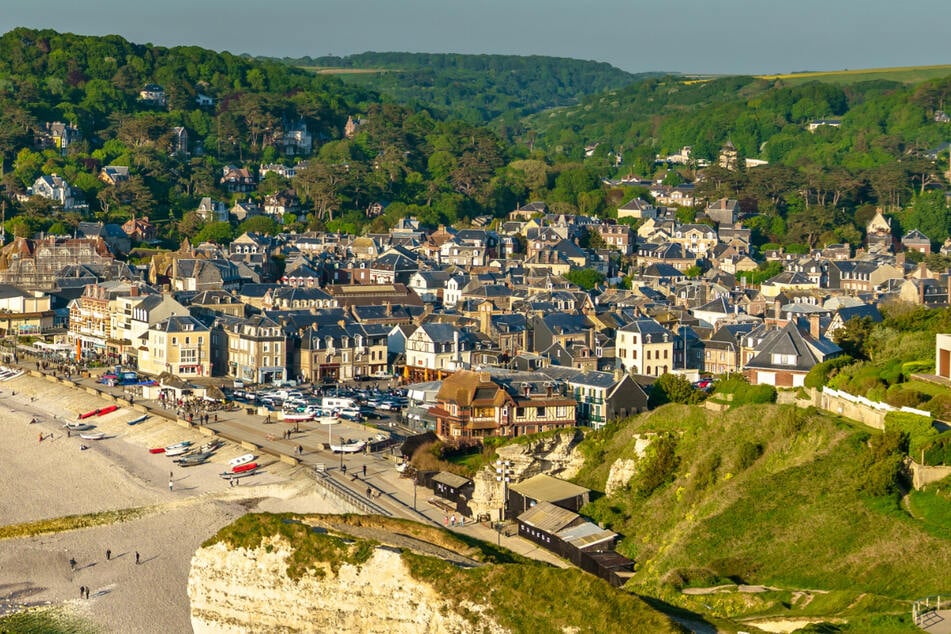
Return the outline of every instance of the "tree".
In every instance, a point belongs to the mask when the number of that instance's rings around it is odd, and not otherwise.
[[[242,222],[237,228],[236,235],[240,235],[247,232],[267,234],[268,235],[275,235],[281,232],[282,229],[280,224],[272,218],[268,216],[254,216]]]
[[[605,276],[601,273],[593,269],[573,269],[564,274],[563,277],[570,282],[580,287],[585,290],[592,290],[605,280]]]
[[[833,340],[843,350],[846,355],[856,359],[868,359],[869,355],[866,349],[866,344],[874,325],[870,316],[854,317],[845,322],[842,327],[833,332]]]
[[[204,225],[195,235],[195,241],[200,243],[203,242],[211,242],[217,244],[228,244],[234,237],[231,225],[226,222],[213,222]]]
[[[704,399],[705,393],[694,388],[684,376],[666,373],[659,376],[650,389],[650,403],[653,408],[667,403],[678,403],[685,404],[696,403]]]

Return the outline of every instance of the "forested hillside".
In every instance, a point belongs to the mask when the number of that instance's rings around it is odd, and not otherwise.
[[[423,108],[471,123],[485,123],[498,119],[514,126],[521,117],[552,107],[574,104],[584,96],[628,85],[646,75],[633,75],[602,62],[542,56],[477,55],[386,52],[367,52],[343,57],[303,58],[283,61],[318,71],[351,70],[369,71],[340,75],[346,82],[372,89],[416,110]]]
[[[762,214],[750,223],[762,241],[799,242],[814,246],[842,240],[857,244],[875,205],[898,214],[896,232],[917,227],[938,243],[948,237],[951,219],[944,197],[951,126],[946,113],[951,107],[951,77],[908,86],[895,82],[878,81],[847,85],[813,82],[794,86],[748,77],[731,77],[705,81],[670,77],[644,80],[629,87],[584,99],[581,105],[536,115],[526,122],[530,132],[520,140],[542,149],[553,161],[582,161],[591,168],[619,176],[664,177],[667,168],[655,160],[691,147],[690,162],[676,167],[667,182],[674,184],[699,177],[698,166],[711,162],[697,188],[703,196],[740,198],[745,212]],[[721,150],[728,142],[735,146],[738,170],[725,170],[716,165]],[[744,169],[745,159],[767,160],[769,164]],[[585,148],[597,144],[597,149],[586,159]],[[615,165],[618,153],[624,159]]]

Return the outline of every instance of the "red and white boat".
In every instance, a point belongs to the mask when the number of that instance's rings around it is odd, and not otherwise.
[[[258,464],[255,462],[251,462],[245,464],[239,465],[232,468],[232,473],[241,473],[258,469]]]
[[[116,411],[120,408],[116,405],[110,405],[97,411],[97,416],[102,416]]]
[[[255,458],[254,454],[248,453],[232,459],[229,462],[229,467],[233,468],[242,465],[253,462]]]

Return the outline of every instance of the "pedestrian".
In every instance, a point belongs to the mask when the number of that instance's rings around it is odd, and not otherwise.
[[[44,437],[42,433],[43,432],[39,433],[39,438],[38,442],[42,442]]]
[[[85,586],[81,586],[80,589],[80,597],[81,599],[85,597],[85,593],[86,589]]]
[[[345,464],[341,466],[341,470],[344,475],[345,475],[347,470],[347,466]]]
[[[174,472],[170,471],[169,476],[170,481],[172,479],[174,474],[172,473]]]
[[[368,499],[371,498],[372,498],[372,490],[369,486],[366,491],[366,492]]]
[[[218,421],[218,413],[214,414],[214,422],[217,423]]]
[[[111,551],[112,550],[108,549],[106,551],[106,557],[107,561],[110,561],[111,559]]]
[[[444,515],[444,526],[448,527],[448,515]]]
[[[70,558],[69,563],[71,570],[75,570],[76,562],[77,561],[73,558]]]
[[[68,438],[71,437],[71,432],[68,428],[67,430],[67,436]]]
[[[173,490],[173,481],[171,480],[169,480],[168,487],[170,492],[174,491]]]
[[[454,527],[456,522],[456,519],[454,514],[453,514],[450,519],[450,526]]]
[[[367,473],[367,469],[366,465],[363,465],[362,468],[363,477],[365,478]]]
[[[302,456],[304,451],[302,445],[298,445],[297,450],[299,456]]]
[[[136,551],[135,554],[135,563],[137,566],[140,562],[140,555],[138,551]]]

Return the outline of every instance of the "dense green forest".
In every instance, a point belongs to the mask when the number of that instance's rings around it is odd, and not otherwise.
[[[950,235],[951,215],[945,195],[951,125],[943,115],[950,108],[951,78],[909,85],[884,80],[852,84],[784,84],[782,79],[652,77],[629,83],[632,77],[609,66],[571,60],[482,56],[356,55],[361,64],[418,65],[442,78],[426,88],[433,98],[452,104],[464,88],[488,103],[496,99],[500,112],[536,112],[530,116],[482,124],[488,110],[474,117],[458,110],[411,106],[364,87],[275,60],[258,60],[191,47],[166,48],[133,44],[117,36],[93,37],[17,28],[0,37],[0,143],[9,232],[24,236],[40,230],[68,234],[81,213],[55,210],[47,199],[20,197],[41,173],[63,175],[95,218],[118,223],[134,214],[151,216],[169,243],[185,237],[223,241],[245,228],[277,232],[283,225],[261,217],[242,227],[204,222],[193,212],[203,196],[231,204],[237,200],[293,191],[303,209],[282,228],[362,232],[387,230],[403,216],[414,215],[427,225],[462,223],[477,216],[501,217],[520,203],[541,199],[555,212],[614,217],[618,205],[648,190],[605,184],[605,180],[630,175],[668,183],[695,182],[700,196],[739,198],[756,241],[815,246],[842,241],[860,244],[865,224],[877,205],[887,209],[897,231],[917,227],[938,244]],[[225,166],[247,167],[254,175],[262,163],[294,164],[306,160],[290,181],[271,172],[250,191],[228,192],[220,181]],[[63,150],[36,142],[46,125],[56,120],[77,126],[80,138]],[[303,128],[313,137],[312,149],[288,153],[281,136]],[[114,186],[96,178],[104,165],[128,165],[132,178]],[[717,154],[728,141],[736,147],[739,169],[729,170],[716,166]],[[655,158],[691,146],[691,163],[669,167]],[[167,98],[164,105],[141,99],[140,92],[146,84],[160,84]],[[174,149],[176,128],[188,133],[187,152]],[[809,121],[833,118],[841,123],[808,130]],[[321,59],[304,61],[356,66],[356,60]],[[744,168],[745,158],[765,159],[769,164]],[[577,106],[549,108],[550,104],[581,98]],[[366,210],[379,202],[384,214],[371,218]],[[345,135],[345,124],[351,116],[358,126]],[[623,87],[585,95],[615,82]]]
[[[549,108],[574,104],[583,96],[623,87],[650,74],[633,75],[602,62],[542,56],[479,55],[384,52],[368,52],[344,57],[332,56],[281,60],[294,65],[317,70],[369,71],[340,74],[343,81],[374,90],[414,109],[425,109],[474,124],[498,120],[516,130],[521,117]]]

